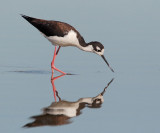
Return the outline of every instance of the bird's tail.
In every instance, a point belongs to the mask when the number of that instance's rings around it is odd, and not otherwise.
[[[31,17],[21,14],[20,15],[30,23],[32,24],[32,21],[36,19],[36,18]]]
[[[46,35],[47,35],[51,32],[52,32],[49,26],[47,25],[48,21],[46,20],[39,19],[31,17],[24,15],[21,14],[22,17],[26,20],[32,25],[36,28],[41,32]]]

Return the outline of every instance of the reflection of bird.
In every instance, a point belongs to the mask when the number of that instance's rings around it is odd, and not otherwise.
[[[57,55],[59,51],[61,46],[63,47],[68,46],[73,46],[78,48],[84,51],[95,53],[101,56],[107,64],[108,65],[112,72],[114,72],[107,61],[104,56],[104,47],[101,43],[96,41],[87,43],[85,41],[78,31],[75,28],[68,24],[63,22],[55,21],[51,21],[39,19],[33,18],[28,16],[22,15],[22,17],[39,30],[54,46],[55,44],[55,49],[53,59],[51,64],[52,72],[52,74],[54,70],[61,72],[63,74],[67,74],[62,71],[58,69],[54,66],[54,62]],[[57,46],[59,46],[58,50],[57,51]]]
[[[96,108],[100,107],[100,106],[104,101],[103,96],[101,93],[95,97],[81,98],[78,100],[74,102],[71,102],[59,99],[61,100],[58,102],[54,102],[48,107],[44,109],[44,113],[52,115],[64,115],[70,117],[74,117],[78,115],[79,113],[80,115],[80,110],[84,108],[87,104],[88,107]]]
[[[107,88],[113,80],[113,78],[104,89],[101,93],[94,97],[82,98],[74,102],[72,102],[61,100],[62,99],[58,96],[58,92],[57,95],[59,99],[59,102],[54,102],[49,106],[43,109],[43,113],[44,114],[31,117],[31,118],[35,119],[35,121],[31,123],[26,124],[24,127],[34,127],[39,126],[52,125],[52,126],[68,124],[72,122],[69,120],[73,117],[77,116],[81,114],[81,110],[86,107],[93,108],[100,108],[102,103],[104,102],[103,96]]]

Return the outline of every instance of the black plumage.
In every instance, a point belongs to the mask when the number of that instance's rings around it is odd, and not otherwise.
[[[77,33],[77,37],[79,42],[82,46],[86,46],[85,40],[83,38],[80,34],[75,28],[68,24],[63,22],[58,21],[48,20],[39,19],[31,17],[24,15],[21,16],[25,19],[31,24],[35,27],[41,32],[47,36],[47,37],[52,36],[65,37],[63,36],[67,35],[70,30],[72,30]]]

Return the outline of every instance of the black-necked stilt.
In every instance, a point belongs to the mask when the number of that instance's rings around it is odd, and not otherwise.
[[[68,24],[63,22],[48,20],[39,19],[31,17],[24,15],[22,15],[22,17],[39,30],[54,46],[55,44],[55,49],[53,59],[51,63],[52,73],[54,72],[54,69],[62,73],[62,74],[66,74],[66,73],[58,69],[54,66],[54,62],[57,55],[61,47],[70,46],[74,46],[84,51],[95,53],[101,56],[104,60],[113,73],[114,72],[107,61],[104,56],[104,46],[99,42],[95,41],[87,43],[85,41],[78,31],[75,28]],[[57,50],[57,45],[59,46]]]

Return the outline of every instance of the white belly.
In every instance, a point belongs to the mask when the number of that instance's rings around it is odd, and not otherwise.
[[[78,39],[77,40],[77,36],[76,32],[75,32],[72,30],[70,30],[67,35],[66,35],[63,37],[54,36],[46,37],[53,45],[56,45],[64,47],[67,46],[73,46],[78,47],[80,45]]]

